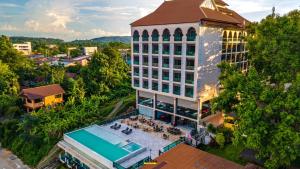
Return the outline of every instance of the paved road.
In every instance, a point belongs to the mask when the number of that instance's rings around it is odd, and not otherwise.
[[[11,153],[11,152],[0,148],[0,169],[29,169],[29,167],[24,165],[20,159],[19,159]],[[9,158],[11,157],[16,157],[14,158]]]

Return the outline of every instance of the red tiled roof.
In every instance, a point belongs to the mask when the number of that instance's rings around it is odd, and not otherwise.
[[[184,144],[181,144],[163,154],[157,158],[156,157],[157,164],[153,165],[143,165],[145,166],[141,169],[201,169],[243,169],[244,167],[238,164],[220,157],[195,148]]]
[[[62,87],[58,84],[55,84],[51,85],[43,86],[32,88],[23,89],[20,94],[30,99],[38,99],[43,98],[49,96],[60,94],[66,93],[65,92]]]
[[[229,5],[222,0],[214,0],[216,4],[223,5],[223,6],[227,6]]]
[[[200,7],[204,0],[169,0],[171,1],[166,1],[162,3],[163,4],[152,13],[136,21],[131,24],[133,27],[138,26],[161,25],[169,24],[190,23],[200,22],[202,20],[234,24],[232,25],[238,26],[244,23],[232,16],[223,13],[216,10],[208,9],[209,8]]]

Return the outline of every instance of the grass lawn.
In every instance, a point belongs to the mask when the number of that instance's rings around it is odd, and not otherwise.
[[[242,165],[245,165],[246,163],[247,162],[239,158],[239,156],[244,147],[240,146],[235,146],[231,144],[224,146],[224,149],[220,149],[219,147],[208,147],[204,150],[208,152],[224,158],[228,160],[233,161]]]

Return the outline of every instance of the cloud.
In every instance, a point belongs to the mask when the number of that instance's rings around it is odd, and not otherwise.
[[[0,30],[3,31],[17,31],[20,30],[16,27],[12,25],[8,24],[3,24],[5,25],[0,25]]]

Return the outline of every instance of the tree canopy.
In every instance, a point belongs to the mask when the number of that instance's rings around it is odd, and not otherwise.
[[[222,73],[220,77],[220,81],[224,88],[219,97],[214,100],[213,108],[228,113],[234,112],[237,116],[237,126],[234,132],[234,144],[242,144],[247,148],[255,150],[259,158],[265,161],[265,167],[272,169],[289,166],[300,156],[300,38],[300,11],[295,10],[284,16],[269,16],[256,25],[252,26],[253,33],[248,37],[249,47],[249,51],[251,67],[247,73],[239,72],[235,67],[222,63],[220,66]]]

